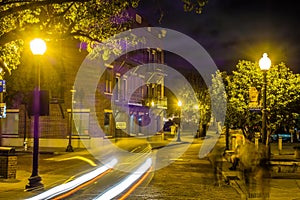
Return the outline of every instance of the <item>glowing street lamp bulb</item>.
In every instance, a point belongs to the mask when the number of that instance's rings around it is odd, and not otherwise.
[[[182,105],[182,103],[179,99],[178,104],[178,106],[181,107]]]
[[[30,48],[33,54],[36,55],[43,55],[46,51],[47,47],[45,41],[39,38],[35,38],[37,39],[33,39],[30,43]]]
[[[264,53],[263,56],[259,61],[259,65],[262,71],[263,70],[269,70],[271,66],[271,61],[268,57],[267,53]]]
[[[152,100],[151,105],[153,107],[155,105],[153,101]]]

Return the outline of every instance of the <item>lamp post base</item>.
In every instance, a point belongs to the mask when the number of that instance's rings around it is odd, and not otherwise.
[[[66,149],[66,152],[74,152],[72,145],[69,144]]]
[[[42,178],[41,180],[41,177],[37,175],[38,176],[33,176],[28,179],[29,181],[28,186],[27,184],[25,188],[27,190],[25,191],[41,190],[45,189],[44,188],[44,186],[41,182]]]
[[[177,138],[176,142],[181,142],[180,134],[179,132]]]

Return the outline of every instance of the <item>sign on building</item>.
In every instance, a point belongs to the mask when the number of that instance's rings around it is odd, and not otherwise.
[[[126,122],[116,122],[116,128],[118,129],[122,129],[122,130],[126,129]]]

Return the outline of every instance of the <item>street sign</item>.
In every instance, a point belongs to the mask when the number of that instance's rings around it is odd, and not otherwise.
[[[5,92],[6,92],[6,85],[5,80],[0,80],[0,93]]]
[[[259,102],[259,94],[258,90],[254,87],[250,87],[249,90],[249,101],[250,99],[249,106],[249,110],[255,112],[260,112],[261,110],[261,106]]]
[[[126,122],[116,122],[116,128],[118,129],[122,129],[122,130],[126,129]]]
[[[6,118],[6,103],[0,103],[0,118]]]

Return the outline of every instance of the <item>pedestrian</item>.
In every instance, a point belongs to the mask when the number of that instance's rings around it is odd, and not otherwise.
[[[232,164],[232,166],[228,169],[232,170],[236,170],[237,167],[239,163],[241,154],[240,147],[241,149],[241,144],[239,144],[235,149],[235,151],[233,155],[231,155],[230,160]]]
[[[208,158],[213,167],[214,177],[215,182],[214,183],[215,186],[221,186],[222,180],[222,170],[223,164],[222,166],[224,153],[225,152],[225,148],[217,146],[215,146],[215,148],[209,153]]]

